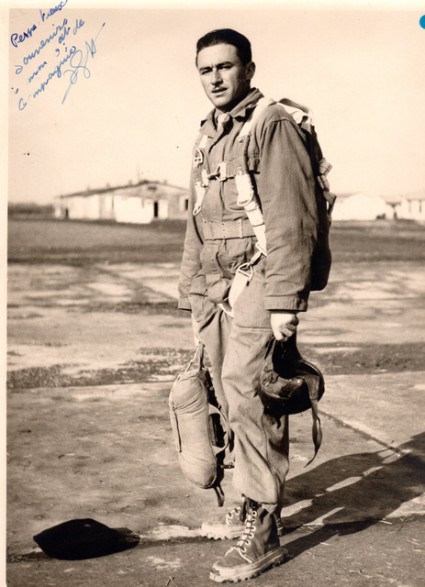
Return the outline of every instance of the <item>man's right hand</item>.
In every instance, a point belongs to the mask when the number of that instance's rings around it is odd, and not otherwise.
[[[296,332],[297,326],[299,322],[296,312],[288,311],[272,311],[271,314],[271,326],[273,333],[274,337],[279,341],[288,339]]]

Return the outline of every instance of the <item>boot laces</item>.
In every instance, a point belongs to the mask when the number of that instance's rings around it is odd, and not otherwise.
[[[240,516],[241,508],[242,510],[241,506],[238,506],[234,508],[226,514],[226,522],[231,523],[234,517],[238,517]]]
[[[238,506],[229,511],[226,515],[226,521],[229,525],[230,524],[234,518],[238,518],[241,522],[244,522],[246,517],[247,511],[247,502],[245,499],[243,503],[241,506]]]
[[[257,513],[256,509],[251,509],[248,513],[246,517],[245,524],[245,528],[243,533],[239,539],[236,546],[244,555],[246,552],[246,548],[254,537],[254,534],[256,526]]]

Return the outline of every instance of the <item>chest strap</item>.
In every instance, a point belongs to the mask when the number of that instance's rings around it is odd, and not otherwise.
[[[217,240],[248,237],[255,236],[254,230],[249,220],[247,219],[240,219],[236,221],[224,221],[220,222],[206,221],[204,220],[202,224],[203,235],[205,240]]]

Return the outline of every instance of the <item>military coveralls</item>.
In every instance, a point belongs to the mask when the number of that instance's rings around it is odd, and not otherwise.
[[[235,438],[234,452],[235,464],[233,484],[240,493],[262,504],[271,511],[280,506],[288,467],[288,418],[276,419],[266,414],[257,392],[259,375],[264,359],[266,348],[273,334],[270,325],[270,310],[306,311],[310,288],[311,259],[318,228],[315,183],[309,158],[297,132],[295,120],[279,106],[269,106],[257,122],[248,149],[248,165],[262,209],[266,231],[267,253],[255,266],[253,278],[235,302],[232,318],[218,306],[225,299],[237,267],[254,256],[256,239],[243,208],[237,204],[237,192],[234,177],[241,164],[241,150],[237,143],[239,132],[262,94],[255,87],[227,116],[224,125],[217,124],[217,113],[214,109],[202,123],[200,133],[209,137],[201,158],[196,150],[196,164],[204,167],[210,176],[201,211],[196,217],[192,213],[196,199],[194,181],[196,169],[192,175],[188,222],[179,285],[179,308],[192,311],[200,339],[204,344],[211,362],[214,385],[219,401],[226,412]],[[214,174],[222,162],[227,163],[221,174]]]

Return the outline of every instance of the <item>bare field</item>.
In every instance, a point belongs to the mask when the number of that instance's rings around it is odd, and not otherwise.
[[[11,220],[9,226],[9,344],[18,348],[9,348],[8,386],[12,389],[72,385],[104,384],[145,381],[184,365],[191,348],[191,337],[186,332],[188,316],[176,308],[176,286],[185,228],[184,222],[159,222],[147,225],[41,220]],[[425,341],[417,334],[409,341],[400,331],[400,322],[395,321],[408,306],[412,320],[405,325],[414,333],[417,312],[423,305],[421,270],[425,256],[425,228],[415,223],[378,221],[374,223],[337,223],[332,227],[333,271],[326,292],[311,295],[310,311],[302,318],[300,343],[303,349],[330,374],[415,370],[421,369],[425,350]],[[144,354],[147,348],[153,356],[141,358],[132,351],[129,357],[116,352],[111,337],[121,340],[125,332],[136,333]],[[172,332],[169,342],[160,343],[137,326],[155,322],[158,328],[167,323]],[[103,339],[102,353],[111,348],[107,362],[96,361],[93,354],[99,345]],[[71,369],[67,351],[69,344],[76,346],[74,354],[78,368]],[[82,340],[88,339],[93,351],[86,359],[81,357]],[[184,350],[182,355],[171,352],[171,341]],[[356,324],[357,333],[347,333],[347,324]],[[381,321],[382,336],[372,337]],[[411,288],[407,300],[403,300],[405,287]],[[113,324],[112,333],[101,324]],[[124,350],[131,335],[119,347]],[[82,327],[91,324],[89,331]]]
[[[9,222],[8,243],[8,262],[43,263],[56,263],[76,265],[87,264],[100,261],[149,263],[154,262],[176,262],[180,260],[185,229],[184,222],[173,221],[142,225],[50,220],[20,220],[14,219]]]
[[[185,228],[185,223],[180,221],[161,221],[146,225],[47,220],[23,220],[11,219],[9,223],[8,236],[8,262],[81,264],[101,261],[146,263],[157,262],[179,262],[182,252]],[[415,261],[420,262],[425,260],[425,226],[412,222],[398,222],[376,221],[367,223],[336,222],[332,227],[331,234],[332,248],[335,262],[366,261],[371,262],[394,261]]]

